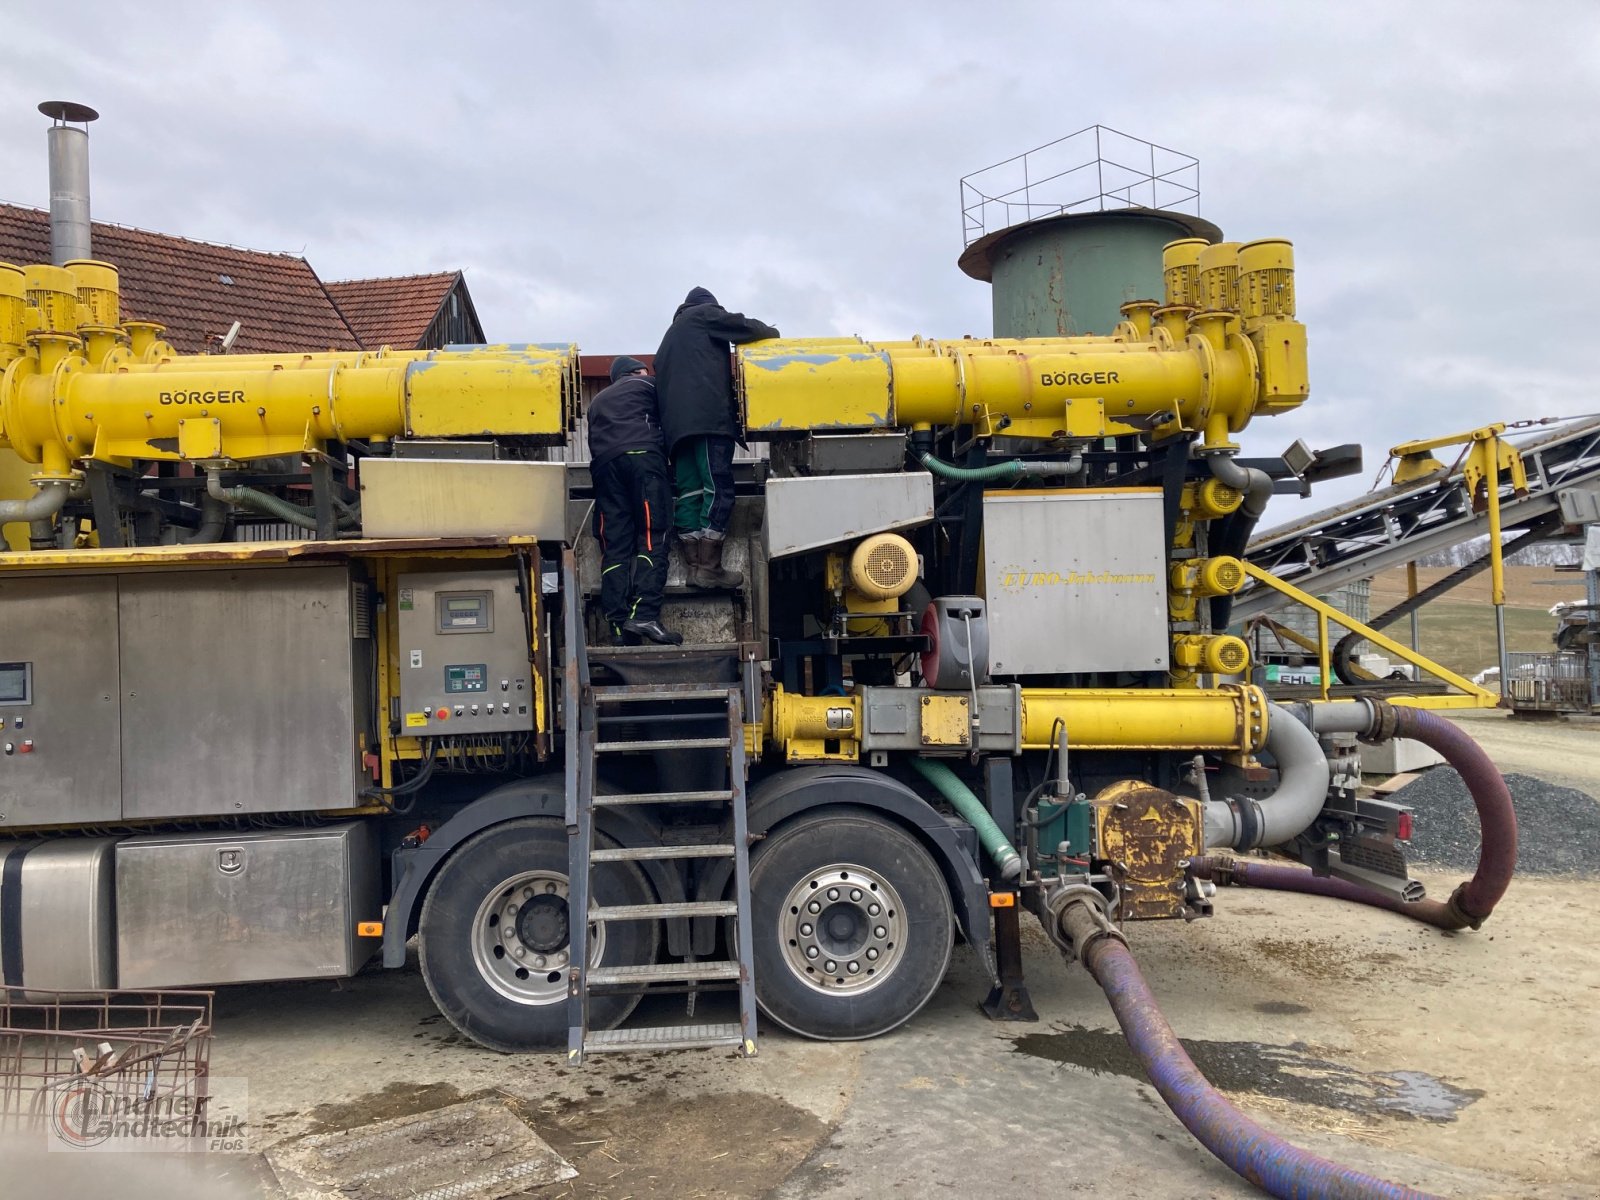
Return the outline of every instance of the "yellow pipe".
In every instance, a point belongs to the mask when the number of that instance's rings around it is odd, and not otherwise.
[[[40,348],[38,360],[22,359],[7,371],[0,400],[0,436],[28,462],[134,458],[171,461],[226,458],[245,460],[318,449],[326,441],[413,435],[447,437],[486,433],[554,436],[565,433],[573,367],[568,356],[542,358],[453,355],[433,361],[397,361],[356,368],[342,364],[287,370],[221,370],[168,375],[155,371],[106,374],[91,371],[52,335],[33,335]],[[63,361],[59,371],[46,353]]]
[[[1225,750],[1251,752],[1263,747],[1268,730],[1268,700],[1260,688],[1250,685],[1232,685],[1217,689],[1022,689],[1022,737],[1024,749],[1044,749],[1053,744],[1052,733],[1058,720],[1064,723],[1070,747],[1128,750]]]

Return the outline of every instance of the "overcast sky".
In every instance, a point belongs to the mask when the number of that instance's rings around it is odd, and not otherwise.
[[[684,291],[696,284],[793,335],[940,336],[991,332],[988,287],[959,273],[961,175],[1098,121],[1200,158],[1200,212],[1236,240],[1285,235],[1297,244],[1300,312],[1310,331],[1313,398],[1297,412],[1251,426],[1251,450],[1363,441],[1370,475],[1393,442],[1503,419],[1597,411],[1595,283],[1600,279],[1600,3],[1074,3],[426,3],[164,3],[157,6],[8,4],[0,100],[0,200],[47,208],[43,98],[80,100],[102,113],[90,134],[95,218],[256,249],[303,253],[324,279],[463,269],[490,340],[575,340],[592,353],[651,350]],[[1276,501],[1268,524],[1293,516],[1293,501]]]

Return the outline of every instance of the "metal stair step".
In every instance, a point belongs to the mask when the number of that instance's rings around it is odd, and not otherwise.
[[[737,690],[738,685],[731,685],[720,687],[709,687],[697,685],[635,685],[595,686],[592,690],[597,703],[612,704],[647,701],[726,701],[730,691]]]
[[[739,1047],[743,1042],[740,1026],[735,1023],[720,1023],[663,1027],[626,1028],[589,1032],[584,1041],[584,1050],[597,1052],[639,1050],[653,1051],[728,1046]]]
[[[740,973],[739,963],[727,960],[709,960],[691,963],[663,963],[644,965],[591,968],[586,978],[590,986],[637,983],[738,980]]]
[[[730,744],[728,738],[724,737],[664,739],[660,740],[637,740],[606,742],[596,742],[594,748],[597,753],[658,750],[667,749],[710,749],[714,748],[727,749]]]
[[[733,793],[730,789],[675,792],[639,793],[625,793],[610,795],[597,795],[592,798],[595,807],[614,807],[656,804],[725,802],[733,799]]]
[[[653,860],[702,858],[732,858],[736,848],[731,844],[693,844],[689,845],[669,845],[592,850],[590,857],[592,863]]]
[[[737,915],[738,903],[731,901],[700,901],[692,902],[658,903],[590,908],[590,920],[596,922],[688,917],[716,917]]]

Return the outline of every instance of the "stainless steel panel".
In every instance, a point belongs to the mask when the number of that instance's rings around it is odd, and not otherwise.
[[[358,922],[380,920],[379,861],[371,824],[356,822],[319,829],[149,836],[123,840],[116,853],[118,987],[129,989],[352,975],[376,950],[380,940],[356,937]]]
[[[123,814],[130,818],[339,808],[352,805],[359,782],[357,730],[370,684],[357,666],[352,630],[350,577],[342,566],[121,576]]]
[[[984,595],[988,603],[991,671],[998,676],[1065,672],[1166,670],[1169,646],[1162,498],[1159,488],[1038,494],[993,493],[984,497]]]
[[[533,690],[536,685],[529,662],[529,639],[515,571],[496,570],[406,574],[397,577],[395,603],[398,621],[398,655],[404,732],[416,736],[488,734],[532,730],[534,718]],[[482,598],[481,619],[450,615],[449,604]]]
[[[0,753],[0,829],[39,824],[115,821],[121,816],[120,732],[118,662],[117,587],[113,578],[84,576],[61,579],[7,579],[0,582],[0,661],[31,664],[31,703],[0,703],[0,743],[10,743],[11,753]]]
[[[459,460],[435,458],[368,458],[361,463],[362,529],[367,537],[527,536],[550,542],[562,542],[565,534],[567,491],[565,464],[508,460]]]
[[[951,691],[936,692],[932,689],[873,686],[861,689],[864,718],[859,742],[864,751],[902,750],[923,753],[930,752],[922,743],[921,700],[926,695],[955,695],[963,693]],[[982,685],[978,690],[979,750],[991,753],[1015,754],[1021,752],[1021,689],[1017,685]],[[965,754],[968,748],[951,746],[949,752]]]
[[[765,535],[768,557],[776,558],[834,545],[875,533],[912,527],[929,522],[933,515],[933,485],[930,473],[918,472],[800,477],[768,480],[766,495]]]
[[[0,842],[0,978],[0,983],[32,989],[73,992],[115,988],[112,925],[115,838],[64,838],[41,842]]]

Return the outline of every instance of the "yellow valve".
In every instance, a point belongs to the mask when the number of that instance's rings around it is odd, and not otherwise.
[[[1248,668],[1250,660],[1248,647],[1242,639],[1229,635],[1181,635],[1173,640],[1173,667],[1177,669],[1223,675],[1239,675]]]
[[[1198,279],[1199,255],[1210,243],[1202,238],[1185,238],[1168,243],[1163,249],[1163,271],[1166,306],[1201,307],[1201,302]]]
[[[770,741],[784,748],[786,761],[855,761],[859,756],[860,696],[809,696],[790,693],[779,687],[773,689],[767,700],[766,724]]]

